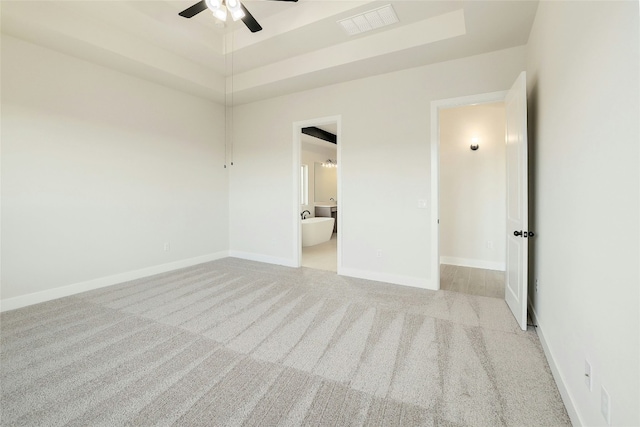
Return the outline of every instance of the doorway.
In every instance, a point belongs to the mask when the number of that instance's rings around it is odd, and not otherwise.
[[[451,147],[442,147],[441,119],[455,119],[473,106],[485,106],[504,103],[507,91],[489,93],[435,101],[431,102],[431,190],[432,194],[431,215],[433,222],[431,247],[432,259],[431,270],[435,289],[453,288],[460,291],[469,292],[470,282],[484,280],[486,289],[487,280],[492,285],[501,280],[500,269],[504,270],[505,257],[500,257],[500,244],[504,245],[504,232],[500,235],[492,232],[490,238],[478,230],[482,218],[489,216],[494,209],[490,209],[486,212],[468,211],[463,210],[470,195],[476,205],[483,205],[482,189],[481,193],[470,180],[473,174],[483,170],[481,155],[490,154],[489,144],[478,127],[471,124],[454,127],[449,136],[446,128],[444,137],[450,139]],[[441,150],[444,148],[445,160],[452,163],[445,171],[441,170]],[[447,242],[443,241],[442,231],[454,233],[453,237],[447,236]],[[443,197],[448,197],[449,204],[442,208]],[[498,296],[495,286],[490,286],[492,295]],[[475,236],[473,243],[469,244],[468,236]],[[485,259],[487,254],[492,254],[493,258]],[[465,174],[456,174],[461,168]],[[499,225],[505,228],[505,219]],[[501,169],[505,170],[505,163],[501,163]],[[504,143],[504,127],[501,139]],[[499,297],[504,298],[504,292]],[[486,273],[490,271],[498,273]]]
[[[440,275],[440,289],[488,297],[503,298],[505,289],[506,231],[506,179],[505,108],[504,102],[493,102],[440,109],[439,120],[440,138],[439,161]]]
[[[526,72],[522,71],[508,91],[491,93],[431,102],[431,229],[432,233],[431,248],[431,269],[434,290],[441,289],[440,266],[440,174],[439,170],[440,134],[440,112],[447,108],[503,101],[505,106],[506,184],[506,217],[505,226],[506,230],[505,289],[504,298],[521,329],[527,330],[528,260],[528,243],[534,232],[528,230],[528,182],[527,137],[527,101]]]
[[[340,116],[335,116],[294,123],[294,165],[298,179],[296,195],[294,199],[295,206],[298,208],[294,228],[294,241],[297,266],[329,271],[338,273],[340,268],[341,240],[340,181]],[[308,223],[315,220],[324,221],[319,229],[320,236],[315,234],[315,224]],[[308,232],[312,229],[313,236]]]

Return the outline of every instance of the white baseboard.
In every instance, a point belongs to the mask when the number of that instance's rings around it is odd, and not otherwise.
[[[485,260],[470,259],[454,257],[440,256],[440,264],[445,264],[459,266],[492,270],[504,271],[506,270],[506,266],[505,262],[483,261]]]
[[[581,426],[585,425],[579,415],[570,393],[565,385],[564,377],[563,377],[556,364],[551,350],[545,338],[544,329],[536,312],[529,300],[528,308],[532,320],[535,325],[537,325],[537,333],[544,351],[548,363],[564,404],[573,426]]]
[[[345,276],[388,283],[432,290],[437,290],[432,285],[431,280],[405,276],[400,276],[348,268],[338,267],[337,274]],[[229,256],[242,259],[295,268],[299,267],[290,259],[279,258],[264,255],[233,250],[229,250]]]
[[[146,277],[223,258],[228,257],[228,251],[219,252],[196,257],[172,262],[136,270],[90,280],[33,293],[5,299],[0,301],[0,312],[12,310],[68,296],[74,295],[79,293]]]
[[[229,250],[229,257],[233,257],[247,260],[260,262],[296,268],[298,267],[292,259],[281,258],[269,256],[261,254],[252,253],[233,250]]]
[[[337,274],[345,276],[394,284],[432,290],[438,290],[433,285],[432,280],[413,277],[396,275],[376,272],[340,267]]]

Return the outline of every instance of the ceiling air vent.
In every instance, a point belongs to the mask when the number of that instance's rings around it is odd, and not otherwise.
[[[376,29],[385,26],[393,24],[399,21],[392,6],[391,5],[387,5],[338,21],[338,22],[349,36],[358,34]]]

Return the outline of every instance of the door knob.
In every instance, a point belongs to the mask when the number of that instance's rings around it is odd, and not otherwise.
[[[514,231],[514,236],[522,236],[523,234],[523,232],[521,231]]]

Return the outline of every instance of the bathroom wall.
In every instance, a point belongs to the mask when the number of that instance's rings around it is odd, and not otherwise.
[[[497,270],[505,270],[506,222],[506,201],[505,114],[504,103],[487,104],[446,109],[440,111],[440,257],[441,263]],[[477,138],[479,147],[477,151],[471,151],[472,138]]]

